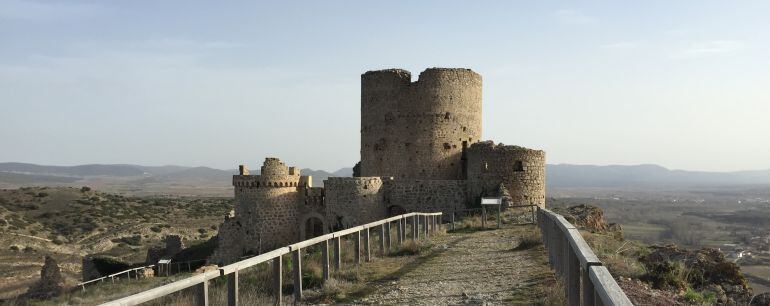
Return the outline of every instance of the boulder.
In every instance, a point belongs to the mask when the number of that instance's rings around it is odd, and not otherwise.
[[[582,204],[580,205],[573,206],[566,208],[554,208],[553,211],[562,215],[568,221],[575,226],[584,230],[596,233],[607,233],[612,234],[615,238],[622,239],[622,229],[620,225],[615,223],[607,223],[604,218],[602,208],[590,205]]]
[[[683,290],[688,287],[698,291],[709,291],[715,294],[719,303],[730,304],[746,304],[751,297],[751,290],[746,279],[740,270],[739,266],[725,258],[724,254],[720,250],[712,248],[705,248],[698,250],[692,250],[682,249],[673,244],[662,246],[649,246],[650,253],[641,257],[640,262],[645,266],[647,273],[642,278],[658,289],[674,289]]]

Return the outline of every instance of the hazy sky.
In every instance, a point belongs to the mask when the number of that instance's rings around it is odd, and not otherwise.
[[[483,75],[483,138],[546,150],[548,163],[611,164],[657,163],[674,169],[717,170],[770,169],[770,1],[598,1],[594,2],[508,1],[404,1],[395,6],[384,1],[311,1],[280,6],[252,1],[54,1],[0,0],[0,160],[66,165],[88,163],[170,164],[232,168],[243,162],[256,169],[265,156],[276,156],[296,166],[333,170],[354,164],[359,158],[360,74],[368,70],[396,67],[410,70],[415,77],[427,67],[468,67]]]

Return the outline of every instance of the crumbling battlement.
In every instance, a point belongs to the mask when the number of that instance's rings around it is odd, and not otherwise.
[[[361,153],[360,176],[385,176],[400,179],[426,179],[449,180],[462,179],[462,150],[481,137],[481,75],[467,69],[430,68],[421,73],[418,81],[410,82],[411,75],[407,70],[394,69],[366,72],[361,77]]]
[[[275,187],[279,188],[292,187],[310,187],[312,184],[312,178],[300,175],[300,170],[295,167],[288,167],[277,158],[269,158],[265,158],[260,175],[249,175],[248,168],[244,165],[239,166],[240,171],[239,175],[233,175],[233,186],[237,188],[256,188]]]
[[[534,150],[518,146],[508,146],[501,144],[496,145],[491,141],[484,141],[472,145],[466,152],[467,160],[467,177],[475,189],[473,193],[493,195],[498,192],[500,182],[504,184],[511,197],[512,205],[536,204],[541,206],[545,205],[545,152],[540,150]]]

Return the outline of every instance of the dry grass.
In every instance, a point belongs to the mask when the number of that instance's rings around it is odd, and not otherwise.
[[[352,294],[359,294],[366,291],[366,283],[371,280],[383,278],[428,252],[431,248],[430,240],[422,239],[416,242],[409,239],[411,228],[406,226],[407,239],[399,247],[396,227],[390,231],[391,248],[385,251],[389,254],[381,254],[379,232],[372,231],[370,244],[373,262],[366,264],[362,246],[361,265],[356,265],[355,235],[342,238],[340,256],[342,263],[340,271],[334,271],[334,264],[330,262],[330,280],[323,281],[323,268],[322,243],[303,250],[302,269],[303,273],[303,294],[307,303],[333,303],[343,301],[350,298]],[[51,300],[26,302],[12,301],[9,305],[91,305],[116,299],[190,276],[190,274],[179,274],[168,278],[153,278],[130,282],[124,281],[117,284],[100,284],[89,287],[86,293],[76,291]],[[274,299],[273,276],[271,262],[267,262],[239,271],[239,298],[243,305],[271,305]],[[190,305],[195,303],[195,288],[189,288],[171,295],[145,304],[147,305]],[[282,259],[283,265],[282,273],[283,279],[282,290],[285,304],[292,304],[293,280],[292,271],[293,263],[290,255],[284,255]],[[227,277],[219,277],[212,280],[209,285],[210,303],[214,305],[227,305]],[[335,249],[330,242],[330,261],[333,261]],[[430,236],[445,235],[444,230],[432,232]],[[397,253],[401,256],[387,256]]]
[[[530,249],[539,245],[542,245],[542,238],[541,234],[539,230],[530,231],[522,235],[521,240],[520,238],[518,245],[512,250],[525,250]]]
[[[540,304],[546,306],[562,306],[567,304],[565,290],[565,286],[562,280],[557,280],[553,286],[544,290],[545,296]]]

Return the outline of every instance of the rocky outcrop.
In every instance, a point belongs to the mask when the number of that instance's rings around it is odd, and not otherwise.
[[[59,295],[63,293],[65,289],[64,280],[57,262],[51,256],[46,256],[44,264],[41,270],[40,280],[29,288],[27,292],[21,298],[46,299],[51,298]]]
[[[683,290],[689,287],[698,291],[708,291],[714,293],[719,304],[744,304],[748,302],[751,296],[751,290],[746,279],[740,270],[739,266],[732,262],[727,260],[721,250],[710,248],[705,248],[698,250],[690,250],[682,249],[673,244],[664,246],[649,246],[650,253],[640,258],[640,262],[644,265],[647,272],[642,278],[656,288]]]
[[[573,206],[566,208],[553,208],[553,211],[562,215],[568,221],[575,226],[588,231],[598,233],[611,233],[615,238],[622,239],[622,229],[620,225],[615,223],[607,223],[604,218],[602,208],[590,205],[582,204],[580,205]]]

